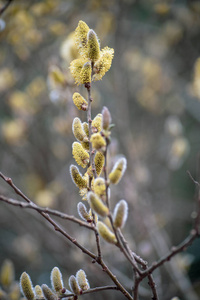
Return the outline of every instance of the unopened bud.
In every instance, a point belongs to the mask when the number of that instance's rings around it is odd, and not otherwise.
[[[121,179],[126,169],[127,163],[126,158],[122,158],[118,160],[115,164],[110,174],[109,175],[110,182],[113,184],[117,184]]]
[[[116,228],[123,228],[126,222],[128,214],[128,205],[126,201],[124,200],[120,200],[115,207],[113,216],[114,226]]]
[[[102,222],[100,220],[97,224],[97,228],[99,233],[103,239],[109,243],[116,244],[117,242],[117,240],[114,233],[109,230],[109,228]]]
[[[81,291],[76,278],[74,275],[71,275],[69,278],[69,286],[71,290],[75,295],[79,295]]]
[[[63,288],[63,284],[62,275],[58,267],[54,267],[52,270],[51,275],[51,281],[52,287],[56,292],[60,292]]]
[[[44,284],[41,286],[45,299],[48,300],[57,300],[57,297],[52,291],[46,284]]]
[[[102,201],[94,192],[90,191],[87,196],[87,198],[92,210],[93,210],[99,215],[103,217],[107,216],[109,212],[109,209],[108,208]]]
[[[0,281],[3,287],[7,288],[11,285],[14,280],[14,267],[12,261],[11,261],[7,259],[3,262],[2,268],[1,266],[0,277]]]
[[[85,273],[81,268],[76,274],[76,278],[80,287],[83,290],[81,291],[85,291],[89,289],[90,287],[90,286]]]
[[[112,120],[111,115],[107,107],[104,106],[102,110],[102,128],[105,130],[109,130],[109,127]]]
[[[87,212],[86,206],[81,202],[79,202],[77,206],[77,210],[79,215],[83,220],[88,221],[92,220],[92,218],[91,214]]]
[[[38,285],[36,285],[34,289],[35,291],[36,299],[40,299],[38,300],[42,299],[40,300],[44,299],[44,297],[41,287]]]
[[[20,278],[20,282],[21,290],[24,296],[27,300],[34,300],[35,297],[32,284],[30,277],[26,272],[23,272]]]

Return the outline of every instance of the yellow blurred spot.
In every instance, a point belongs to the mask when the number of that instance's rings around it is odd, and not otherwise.
[[[54,202],[55,196],[55,195],[52,191],[45,189],[40,191],[39,191],[36,196],[35,201],[38,205],[46,207],[52,206]]]
[[[0,92],[4,91],[8,89],[13,86],[16,80],[16,76],[14,72],[15,71],[13,71],[8,68],[4,68],[0,70]]]
[[[60,35],[64,35],[66,32],[66,25],[64,23],[60,22],[56,22],[52,24],[51,24],[49,28],[50,32],[54,34],[55,35],[59,36]]]
[[[78,58],[79,54],[78,55],[78,50],[74,42],[74,33],[72,33],[67,36],[67,37],[63,42],[61,45],[60,50],[60,55],[68,64],[73,60],[77,58]]]
[[[34,78],[32,82],[27,86],[26,90],[29,95],[34,98],[35,98],[41,95],[46,89],[46,82],[43,77],[39,76],[35,78]]]
[[[34,105],[26,93],[22,92],[23,91],[15,90],[11,95],[8,102],[10,106],[14,112],[20,115],[25,115],[25,116],[34,114],[36,111],[36,105]]]
[[[5,139],[7,143],[14,145],[20,144],[24,141],[26,129],[26,125],[25,124],[22,120],[18,119],[14,119],[16,120],[7,121],[2,124],[2,134]]]
[[[154,10],[155,12],[160,15],[165,15],[169,13],[170,9],[170,8],[169,4],[165,3],[157,3],[156,5],[155,3]]]
[[[200,99],[200,58],[198,58],[195,63],[194,70],[194,74],[193,85],[194,95],[198,98]]]

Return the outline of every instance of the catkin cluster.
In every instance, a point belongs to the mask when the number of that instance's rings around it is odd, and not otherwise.
[[[82,175],[77,165],[70,165],[70,173],[73,181],[79,189],[82,200],[86,200],[88,204],[78,203],[77,208],[80,217],[87,222],[94,223],[99,233],[107,242],[117,244],[116,229],[123,227],[126,221],[128,208],[126,200],[122,200],[117,204],[112,215],[109,207],[110,195],[110,184],[117,184],[121,179],[126,169],[126,159],[123,157],[117,160],[109,174],[107,174],[107,166],[105,161],[110,141],[111,130],[112,126],[111,121],[111,115],[107,107],[104,107],[101,113],[97,114],[92,120],[87,118],[87,122],[83,122],[76,116],[73,121],[72,130],[76,140],[72,145],[72,153],[76,163],[84,169],[84,174]],[[110,68],[113,56],[114,50],[108,47],[106,47],[100,50],[100,44],[97,36],[94,30],[90,29],[85,22],[80,21],[75,31],[75,43],[81,57],[71,62],[70,66],[70,70],[77,84],[84,84],[88,91],[91,87],[92,81],[101,79]],[[73,95],[73,101],[78,110],[86,111],[90,110],[89,116],[91,116],[90,96],[88,94],[88,101],[76,91]],[[111,221],[111,226],[106,225]]]
[[[20,279],[20,283],[21,291],[24,296],[26,300],[38,300],[42,299],[51,300],[56,300],[67,297],[67,299],[71,300],[75,299],[74,297],[81,294],[86,291],[90,288],[85,272],[81,269],[76,273],[76,276],[72,275],[70,276],[68,281],[69,289],[65,287],[62,279],[62,275],[58,267],[54,267],[52,271],[50,276],[52,288],[49,288],[46,284],[42,284],[42,286],[37,285],[33,287],[30,276],[25,272],[23,272]]]

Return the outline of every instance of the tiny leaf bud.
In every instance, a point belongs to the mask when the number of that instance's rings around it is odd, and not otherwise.
[[[115,207],[113,216],[114,226],[116,228],[123,228],[126,222],[128,214],[128,205],[126,201],[124,200],[120,200]]]
[[[88,152],[84,149],[80,143],[76,142],[75,141],[72,145],[72,152],[73,156],[76,161],[78,165],[83,166],[81,167],[85,168],[89,162],[89,156]]]
[[[87,181],[84,179],[79,171],[78,167],[74,166],[76,165],[71,165],[70,168],[70,174],[73,181],[76,186],[80,189],[86,188],[87,186]]]
[[[73,95],[73,101],[75,105],[79,110],[83,110],[83,111],[87,110],[88,104],[88,103],[85,98],[81,96],[78,92],[75,92]]]
[[[110,182],[113,184],[117,184],[121,179],[126,169],[127,163],[126,158],[120,158],[115,164],[110,174],[109,175]]]
[[[89,289],[90,287],[90,286],[85,273],[81,268],[76,274],[76,278],[80,287],[83,290],[81,291],[85,291]]]
[[[73,275],[72,274],[69,278],[69,286],[71,290],[75,295],[79,295],[81,291],[80,292],[80,288],[77,281],[76,277]]]
[[[110,124],[112,120],[111,115],[107,107],[104,106],[102,110],[102,128],[105,130],[109,130]]]
[[[45,299],[48,300],[57,300],[57,297],[52,291],[46,284],[44,284],[41,286]]]
[[[90,60],[94,62],[95,61],[99,59],[100,55],[100,47],[97,35],[96,34],[94,31],[95,30],[90,29],[88,32],[87,39],[88,37],[88,44],[87,42],[88,50],[88,56]]]
[[[93,210],[99,215],[103,217],[107,216],[109,212],[109,209],[108,208],[102,201],[94,192],[90,191],[87,195],[87,198],[92,210]]]
[[[86,133],[84,132],[81,121],[78,117],[75,117],[72,124],[72,130],[75,137],[78,141],[83,142],[81,141],[86,141],[87,139]]]
[[[58,267],[54,267],[51,272],[51,281],[52,287],[56,292],[60,292],[62,290],[63,286],[62,274],[61,273]]]
[[[20,282],[21,290],[24,296],[27,300],[34,300],[35,297],[33,289],[31,280],[29,275],[25,272],[23,272],[20,278]]]
[[[80,217],[85,221],[90,221],[92,218],[93,217],[89,214],[91,213],[88,213],[85,205],[81,202],[79,202],[77,206],[77,210]]]
[[[99,221],[97,224],[97,228],[99,233],[103,239],[109,243],[116,244],[117,242],[117,240],[113,232],[112,233],[109,229],[103,222]]]
[[[98,133],[96,133],[92,134],[90,141],[91,141],[92,145],[93,148],[97,150],[102,151],[102,152],[105,151],[106,143],[105,139],[104,139],[100,133],[99,131]]]

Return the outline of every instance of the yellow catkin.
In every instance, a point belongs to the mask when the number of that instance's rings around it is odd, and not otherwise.
[[[106,47],[102,49],[100,53],[100,58],[96,62],[94,65],[94,72],[93,79],[94,81],[102,79],[102,78],[105,74],[110,68],[112,63],[112,61],[114,54],[114,49],[107,47]]]
[[[97,175],[98,176],[100,176],[101,173],[104,165],[104,159],[105,161],[104,155],[100,152],[98,151],[96,154],[94,159],[95,167]]]
[[[126,169],[127,163],[126,159],[124,158],[120,158],[115,164],[110,174],[109,175],[109,179],[112,184],[117,184],[121,179]]]
[[[93,210],[99,215],[103,217],[105,217],[109,214],[109,210],[108,208],[102,201],[94,192],[90,191],[87,195],[87,198],[91,208]]]
[[[94,62],[100,58],[100,47],[99,43],[98,38],[94,30],[90,29],[88,32],[87,38],[88,38],[87,46],[88,48],[88,56],[91,61]]]
[[[66,84],[66,80],[64,75],[62,71],[57,66],[53,65],[54,66],[51,66],[49,74],[50,81],[51,79],[55,84],[56,85],[64,86]]]
[[[75,80],[75,83],[79,85],[79,84],[83,83],[81,77],[81,73],[83,66],[83,65],[88,61],[82,58],[81,58],[73,60],[70,64],[70,67],[69,68],[71,73]]]
[[[100,133],[99,131],[98,133],[96,133],[92,134],[90,141],[92,144],[92,148],[99,151],[104,152],[106,148],[106,142],[105,140]]]
[[[94,193],[100,197],[101,198],[105,196],[106,192],[106,190],[105,179],[100,177],[98,177],[94,180],[94,184],[93,189],[94,187]]]
[[[75,295],[79,295],[81,291],[76,278],[74,275],[71,275],[69,278],[69,286],[71,290]]]
[[[85,143],[88,139],[84,130],[83,129],[82,123],[80,119],[77,117],[75,117],[72,124],[72,130],[75,137],[78,141],[82,142],[84,141]]]
[[[73,101],[76,107],[80,110],[86,111],[88,106],[88,103],[84,97],[79,94],[81,93],[75,92],[73,95]]]
[[[0,277],[0,281],[3,287],[7,288],[13,283],[14,279],[14,267],[12,261],[11,261],[7,259],[3,262],[2,268],[1,266]]]
[[[70,168],[70,174],[73,181],[76,186],[80,189],[87,188],[87,182],[83,177],[79,171],[78,167],[74,165],[71,165]]]
[[[114,211],[113,216],[114,227],[117,228],[123,228],[126,222],[128,214],[128,205],[126,201],[124,200],[120,200],[115,207]]]
[[[75,30],[75,43],[77,46],[79,52],[82,56],[86,56],[87,54],[87,37],[89,29],[88,25],[83,21],[79,21],[77,28]]]
[[[90,287],[90,286],[85,273],[84,270],[80,269],[76,274],[76,278],[80,287],[83,290],[81,291],[85,291],[89,289]]]
[[[35,290],[35,294],[37,299],[44,299],[44,297],[41,287],[38,285],[36,285],[34,289]]]
[[[63,286],[62,274],[61,273],[58,267],[54,267],[51,272],[51,281],[52,287],[56,292],[60,292],[62,290]]]
[[[84,142],[81,142],[82,147],[86,150],[89,151],[89,141],[87,142],[88,141]]]
[[[96,133],[101,131],[102,129],[102,114],[99,113],[93,120],[92,123],[92,129],[93,133]]]
[[[35,297],[33,289],[31,280],[29,276],[26,272],[23,272],[20,278],[20,284],[21,290],[24,296],[27,300],[34,300]]]
[[[44,283],[41,287],[45,298],[47,300],[55,300],[59,299],[57,297],[49,287],[45,284]]]
[[[78,165],[83,166],[81,167],[85,168],[89,162],[89,156],[88,152],[84,149],[80,143],[76,142],[75,141],[72,145],[72,152],[73,156],[76,161]]]
[[[88,138],[89,136],[89,127],[87,122],[83,122],[83,128],[87,136]]]
[[[85,205],[81,202],[79,202],[77,206],[77,210],[79,215],[82,219],[86,221],[91,221],[92,219],[92,215],[91,217],[90,213],[88,213]]]
[[[112,233],[109,229],[103,222],[99,221],[97,224],[97,228],[100,235],[103,239],[109,243],[116,244],[117,242],[117,240],[113,232]]]
[[[200,56],[196,61],[195,63],[194,70],[193,88],[194,90],[195,96],[199,98],[200,100]]]
[[[90,83],[91,81],[91,77],[92,71],[90,62],[86,62],[83,66],[80,73],[80,83],[85,84]]]

